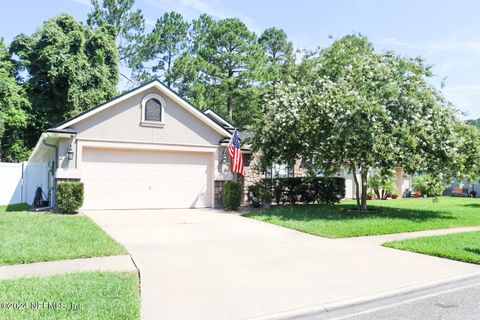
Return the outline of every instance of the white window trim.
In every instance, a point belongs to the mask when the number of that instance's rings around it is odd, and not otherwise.
[[[141,123],[139,123],[143,126],[160,127],[164,127],[165,123],[165,105],[166,105],[165,101],[160,95],[156,94],[148,94],[142,99],[141,106]],[[145,106],[147,101],[152,98],[157,100],[160,101],[161,105],[161,117],[160,121],[147,121],[145,118]]]

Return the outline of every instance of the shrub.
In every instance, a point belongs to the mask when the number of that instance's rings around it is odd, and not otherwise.
[[[423,174],[412,177],[412,185],[414,189],[419,191],[421,195],[433,196],[437,196],[442,194],[445,188],[445,184],[440,180],[435,178],[428,174]]]
[[[83,183],[79,182],[58,182],[57,187],[56,198],[57,208],[59,212],[68,214],[73,213],[81,207],[83,203],[84,195],[84,188]]]
[[[373,190],[375,194],[378,199],[385,200],[389,194],[396,190],[395,179],[395,173],[394,169],[381,169],[369,178],[368,183],[369,187]]]
[[[223,194],[223,204],[225,209],[230,210],[237,210],[240,205],[242,192],[242,188],[240,183],[239,182],[231,181],[226,181],[224,185]]]
[[[271,203],[273,198],[273,196],[270,190],[266,189],[265,188],[262,194],[261,198],[264,204],[265,203]]]
[[[262,191],[261,189],[262,185],[258,184],[253,184],[255,185],[250,185],[248,188],[248,196],[249,202],[252,207],[256,208],[260,207],[260,204],[262,200],[261,197]]]
[[[334,203],[345,197],[345,182],[344,178],[334,177],[292,177],[290,178],[284,178],[264,179],[253,185],[251,190],[273,190],[273,198],[278,205],[287,203],[294,204],[298,202],[307,203],[317,202],[318,203]]]

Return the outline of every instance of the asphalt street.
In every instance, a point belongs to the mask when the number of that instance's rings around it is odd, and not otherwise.
[[[463,280],[398,296],[378,300],[362,304],[329,311],[323,311],[316,314],[307,315],[294,318],[296,320],[318,320],[322,319],[337,320],[476,320],[480,319],[480,277]]]

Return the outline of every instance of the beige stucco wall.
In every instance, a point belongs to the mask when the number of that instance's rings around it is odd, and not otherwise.
[[[90,139],[143,142],[148,143],[157,143],[207,145],[218,145],[218,143],[223,137],[184,108],[178,105],[168,97],[155,88],[151,88],[119,103],[118,104],[96,114],[77,123],[71,126],[78,132],[78,138],[83,139]],[[147,94],[159,94],[166,102],[165,110],[164,127],[150,127],[141,125],[141,101]]]
[[[401,167],[396,167],[395,170],[396,175],[395,179],[396,181],[397,193],[399,197],[402,197],[405,192],[409,189],[411,188],[410,183],[410,176],[405,173],[403,168]]]

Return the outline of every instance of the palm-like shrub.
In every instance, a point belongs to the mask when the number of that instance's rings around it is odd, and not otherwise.
[[[412,185],[414,189],[419,191],[422,195],[433,196],[437,196],[442,194],[445,189],[446,185],[444,182],[436,178],[429,174],[420,174],[422,175],[417,175],[412,178]]]
[[[383,169],[385,170],[380,170],[370,177],[369,178],[368,183],[369,187],[373,190],[375,194],[378,199],[386,199],[388,195],[396,190],[395,179],[395,173],[394,169]]]

